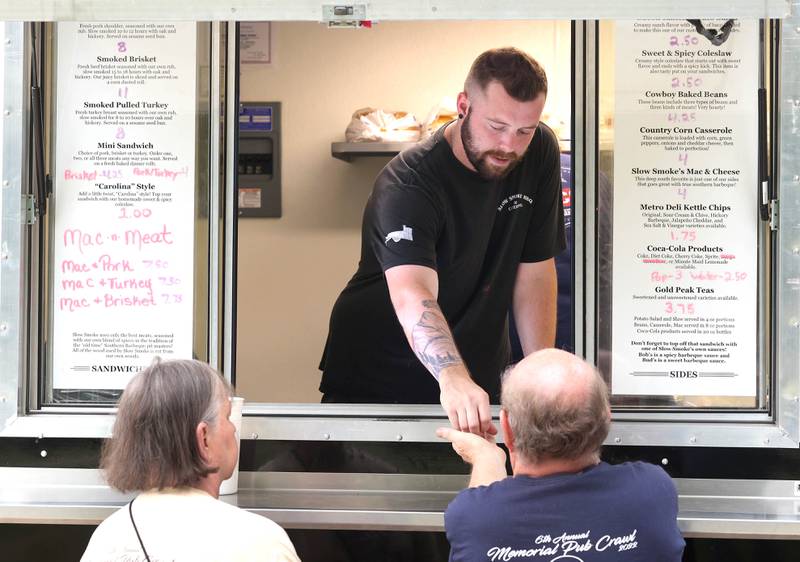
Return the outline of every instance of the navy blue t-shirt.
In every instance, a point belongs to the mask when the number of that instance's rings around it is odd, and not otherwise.
[[[445,513],[445,527],[451,547],[450,562],[508,561],[557,562],[680,562],[685,544],[677,525],[677,493],[671,479],[660,467],[642,462],[614,465],[601,463],[576,474],[559,474],[537,478],[522,476],[509,477],[494,484],[463,490],[449,505]]]

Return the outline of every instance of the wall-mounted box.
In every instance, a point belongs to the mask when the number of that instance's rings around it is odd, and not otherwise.
[[[247,102],[240,104],[238,119],[238,154],[236,155],[238,187],[238,217],[282,217],[281,196],[281,123],[280,102]]]

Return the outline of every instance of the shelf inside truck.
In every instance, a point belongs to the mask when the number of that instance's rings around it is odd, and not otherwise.
[[[417,143],[411,142],[331,142],[331,155],[336,158],[349,162],[358,157],[392,157],[408,147],[412,146]]]

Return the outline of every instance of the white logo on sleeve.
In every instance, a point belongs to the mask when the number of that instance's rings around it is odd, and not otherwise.
[[[391,240],[397,243],[401,240],[406,240],[413,241],[413,235],[412,228],[405,225],[404,224],[402,230],[393,231],[388,233],[385,239],[385,245]]]

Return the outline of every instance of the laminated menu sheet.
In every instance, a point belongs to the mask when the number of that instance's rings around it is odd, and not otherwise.
[[[132,375],[158,356],[165,358],[190,358],[192,353],[193,305],[196,78],[196,23],[66,23],[57,25],[57,61],[54,200],[54,227],[52,231],[52,372],[54,389],[122,389]]]
[[[727,39],[716,46],[685,20],[635,20],[616,23],[613,240],[612,392],[619,395],[755,396],[757,391],[758,229],[758,141],[759,33],[757,21],[735,21]]]

